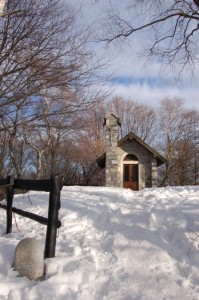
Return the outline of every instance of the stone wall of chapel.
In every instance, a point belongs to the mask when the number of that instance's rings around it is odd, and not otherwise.
[[[153,187],[157,186],[157,158],[153,157],[153,154],[144,147],[139,144],[135,139],[130,139],[125,142],[119,147],[117,146],[118,140],[118,128],[119,130],[118,122],[118,118],[113,114],[109,114],[106,119],[106,171],[105,169],[106,185],[108,187],[123,187],[123,160],[126,155],[131,154],[135,155],[138,159],[139,163],[139,190],[145,188]]]
[[[119,147],[118,148],[118,162],[120,162],[120,170],[118,171],[122,172],[121,168],[124,157],[128,154],[133,154],[138,157],[140,167],[139,169],[142,174],[140,174],[139,179],[139,189],[151,187],[157,185],[157,159],[153,158],[151,153],[137,142],[133,139],[134,140],[128,140]],[[121,178],[121,174],[120,173],[120,178]]]
[[[118,139],[118,120],[115,116],[110,114],[106,119],[106,169],[105,173],[106,179],[106,186],[109,187],[118,187],[119,177],[120,174],[118,170],[119,165],[118,164],[118,149],[117,145]]]

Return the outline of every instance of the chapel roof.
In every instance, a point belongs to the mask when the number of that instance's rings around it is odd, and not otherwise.
[[[152,154],[153,154],[153,156],[157,158],[157,166],[159,166],[165,163],[166,163],[166,161],[165,157],[164,157],[154,149],[146,143],[136,135],[132,132],[128,133],[128,134],[118,141],[117,146],[120,147],[125,143],[125,142],[134,140],[148,151]],[[105,168],[106,160],[106,152],[105,152],[99,157],[98,157],[96,161],[100,168]]]

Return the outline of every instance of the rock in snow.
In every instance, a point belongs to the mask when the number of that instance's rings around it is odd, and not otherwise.
[[[44,252],[43,247],[39,241],[34,238],[26,238],[22,240],[18,243],[18,244],[15,251],[14,262],[14,269],[19,272],[20,275],[28,277],[31,280],[39,280],[43,278],[44,274]]]

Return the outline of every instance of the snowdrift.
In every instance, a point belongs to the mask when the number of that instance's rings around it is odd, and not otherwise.
[[[55,299],[61,300],[70,299],[86,300],[95,299],[99,300],[162,299],[199,299],[199,187],[173,187],[147,189],[137,192],[126,189],[113,188],[85,187],[73,186],[75,187],[64,187],[61,194],[61,206],[59,219],[62,223],[57,240],[56,257],[46,260],[46,273],[44,281],[31,281],[24,277],[19,277],[17,272],[13,270],[12,266],[15,248],[18,242],[25,237],[35,237],[44,244],[45,242],[46,227],[28,219],[16,215],[16,221],[13,225],[13,233],[5,236],[5,211],[0,210],[0,299],[18,300]],[[42,192],[30,192],[29,195],[19,195],[15,197],[14,206],[32,212],[47,216],[48,193]]]

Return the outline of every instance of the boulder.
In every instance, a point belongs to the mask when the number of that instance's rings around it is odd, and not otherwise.
[[[28,277],[31,280],[40,280],[43,278],[44,274],[44,251],[43,246],[39,241],[34,238],[25,238],[19,242],[15,250],[14,263],[14,269],[19,272],[20,275]]]

